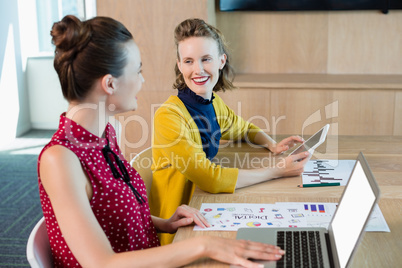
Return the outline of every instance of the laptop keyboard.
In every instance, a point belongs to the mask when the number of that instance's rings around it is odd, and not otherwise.
[[[323,267],[323,261],[320,238],[318,231],[279,231],[277,234],[277,245],[286,251],[286,253],[281,260],[277,261],[276,267],[280,268],[283,267]]]

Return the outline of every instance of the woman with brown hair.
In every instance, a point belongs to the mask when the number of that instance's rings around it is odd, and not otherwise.
[[[51,32],[52,40],[56,48],[55,53],[54,65],[59,77],[64,97],[69,101],[68,111],[61,115],[58,130],[40,154],[38,162],[38,178],[41,203],[46,224],[55,267],[175,267],[184,265],[203,257],[209,257],[223,262],[257,268],[258,264],[251,262],[247,258],[274,260],[280,259],[284,252],[271,245],[204,236],[190,239],[167,246],[160,247],[157,232],[174,233],[179,227],[194,224],[204,227],[209,225],[200,212],[185,205],[178,207],[169,219],[162,219],[151,215],[144,183],[139,175],[124,158],[116,141],[116,134],[108,119],[118,113],[137,109],[137,100],[136,96],[141,89],[144,79],[141,72],[142,64],[139,50],[131,34],[121,23],[106,17],[97,17],[83,22],[73,16],[66,16],[61,21],[54,24]]]
[[[174,33],[177,50],[176,79],[174,86],[178,91],[178,96],[171,96],[156,112],[154,119],[154,128],[152,148],[153,162],[153,181],[150,199],[151,212],[159,217],[166,218],[181,204],[188,204],[196,186],[205,191],[212,193],[232,193],[237,189],[279,177],[300,175],[310,156],[307,152],[287,157],[273,167],[269,167],[249,170],[236,168],[224,168],[211,160],[217,155],[220,140],[244,140],[264,147],[275,154],[279,154],[304,141],[298,136],[289,137],[277,143],[258,127],[236,115],[215,92],[234,89],[232,82],[234,74],[229,53],[223,36],[219,30],[200,19],[188,19],[179,24],[176,28]],[[162,235],[162,244],[171,242],[173,236]]]

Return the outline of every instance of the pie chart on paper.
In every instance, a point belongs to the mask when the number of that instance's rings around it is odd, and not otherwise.
[[[248,222],[246,225],[250,227],[257,227],[261,226],[261,223],[257,222]]]

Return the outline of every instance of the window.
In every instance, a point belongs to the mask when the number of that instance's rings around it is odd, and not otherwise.
[[[49,33],[52,26],[54,22],[59,21],[65,16],[70,14],[74,15],[83,20],[91,17],[95,16],[96,3],[95,0],[90,1],[86,0],[56,0],[58,1],[50,0],[36,0],[36,8],[38,31],[38,46],[39,52],[50,52],[54,50],[50,41]]]
[[[96,16],[96,0],[19,0],[20,27],[22,44],[22,50],[23,58],[35,56],[42,56],[53,55],[54,51],[54,47],[51,43],[50,31],[54,22],[60,21],[65,15],[72,14],[83,20]]]

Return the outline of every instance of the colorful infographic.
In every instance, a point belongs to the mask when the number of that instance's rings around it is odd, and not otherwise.
[[[195,225],[194,230],[213,231],[213,230],[230,231],[237,231],[238,228],[243,227],[255,228],[264,227],[291,227],[306,226],[306,220],[304,212],[304,208],[302,204],[295,204],[291,206],[285,205],[268,204],[224,203],[204,203],[201,207],[200,211],[212,226],[210,228],[202,229]]]
[[[337,203],[280,202],[273,204],[258,204],[236,203],[203,203],[201,207],[200,211],[212,226],[209,228],[201,228],[195,225],[194,230],[201,231],[236,231],[241,227],[251,228],[272,227],[322,227],[327,228],[336,210]],[[366,232],[391,232],[377,204],[372,214],[366,227]]]

